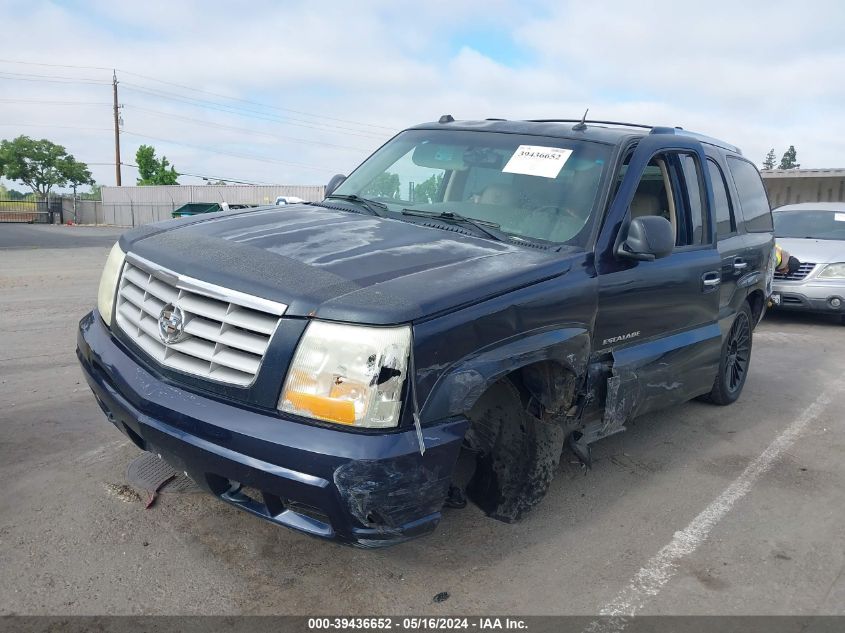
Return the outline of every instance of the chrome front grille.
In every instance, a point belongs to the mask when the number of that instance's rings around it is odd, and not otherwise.
[[[791,273],[781,273],[776,271],[774,274],[774,279],[781,281],[798,281],[802,280],[806,277],[813,271],[817,264],[808,262],[802,262],[797,270]]]
[[[240,386],[250,385],[257,374],[270,340],[287,305],[282,304],[223,288],[173,272],[130,254],[123,268],[116,300],[116,323],[145,352],[160,364],[203,378]],[[159,320],[163,310],[170,305],[181,308],[183,334],[177,342],[166,343],[160,334]]]

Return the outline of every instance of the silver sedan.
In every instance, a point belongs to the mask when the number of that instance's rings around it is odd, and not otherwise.
[[[807,311],[840,315],[845,325],[845,203],[818,203],[789,204],[773,211],[775,235],[779,246],[800,261],[799,269],[788,273],[775,272],[771,300],[774,307],[778,309]]]

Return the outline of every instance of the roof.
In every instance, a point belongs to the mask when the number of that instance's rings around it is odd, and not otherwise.
[[[664,126],[655,126],[643,124],[586,120],[586,129],[578,129],[579,119],[512,120],[498,119],[472,120],[454,120],[446,115],[438,122],[433,122],[417,125],[410,129],[442,129],[448,125],[448,129],[540,135],[564,138],[591,140],[616,145],[630,138],[639,138],[651,133],[674,134],[691,137],[703,143],[714,145],[733,152],[742,154],[739,148],[731,144],[678,127]]]
[[[761,174],[764,179],[769,178],[809,178],[832,177],[845,178],[845,168],[825,168],[821,169],[784,169],[762,170]]]
[[[786,205],[773,209],[773,212],[792,211],[828,211],[845,212],[845,202],[805,202],[807,203],[802,203]]]

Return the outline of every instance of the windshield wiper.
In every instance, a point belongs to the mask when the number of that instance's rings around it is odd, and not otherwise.
[[[497,241],[507,242],[511,237],[506,233],[500,230],[500,225],[494,222],[466,217],[460,214],[449,211],[436,212],[403,208],[402,215],[425,217],[442,220],[448,223],[470,225],[486,236]]]
[[[364,208],[373,215],[383,217],[383,211],[389,211],[389,207],[385,204],[380,202],[361,197],[355,194],[333,194],[326,197],[326,199],[337,199],[353,203]]]

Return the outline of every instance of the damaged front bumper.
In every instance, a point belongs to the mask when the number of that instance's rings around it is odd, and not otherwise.
[[[379,547],[407,540],[432,531],[438,523],[467,423],[466,418],[454,418],[424,428],[425,454],[421,456],[415,429],[373,434],[317,426],[279,416],[276,412],[261,412],[183,390],[146,371],[111,334],[95,310],[80,321],[77,354],[91,389],[108,419],[140,448],[159,455],[177,470],[186,472],[200,487],[222,500],[268,521],[315,536],[364,547]]]

